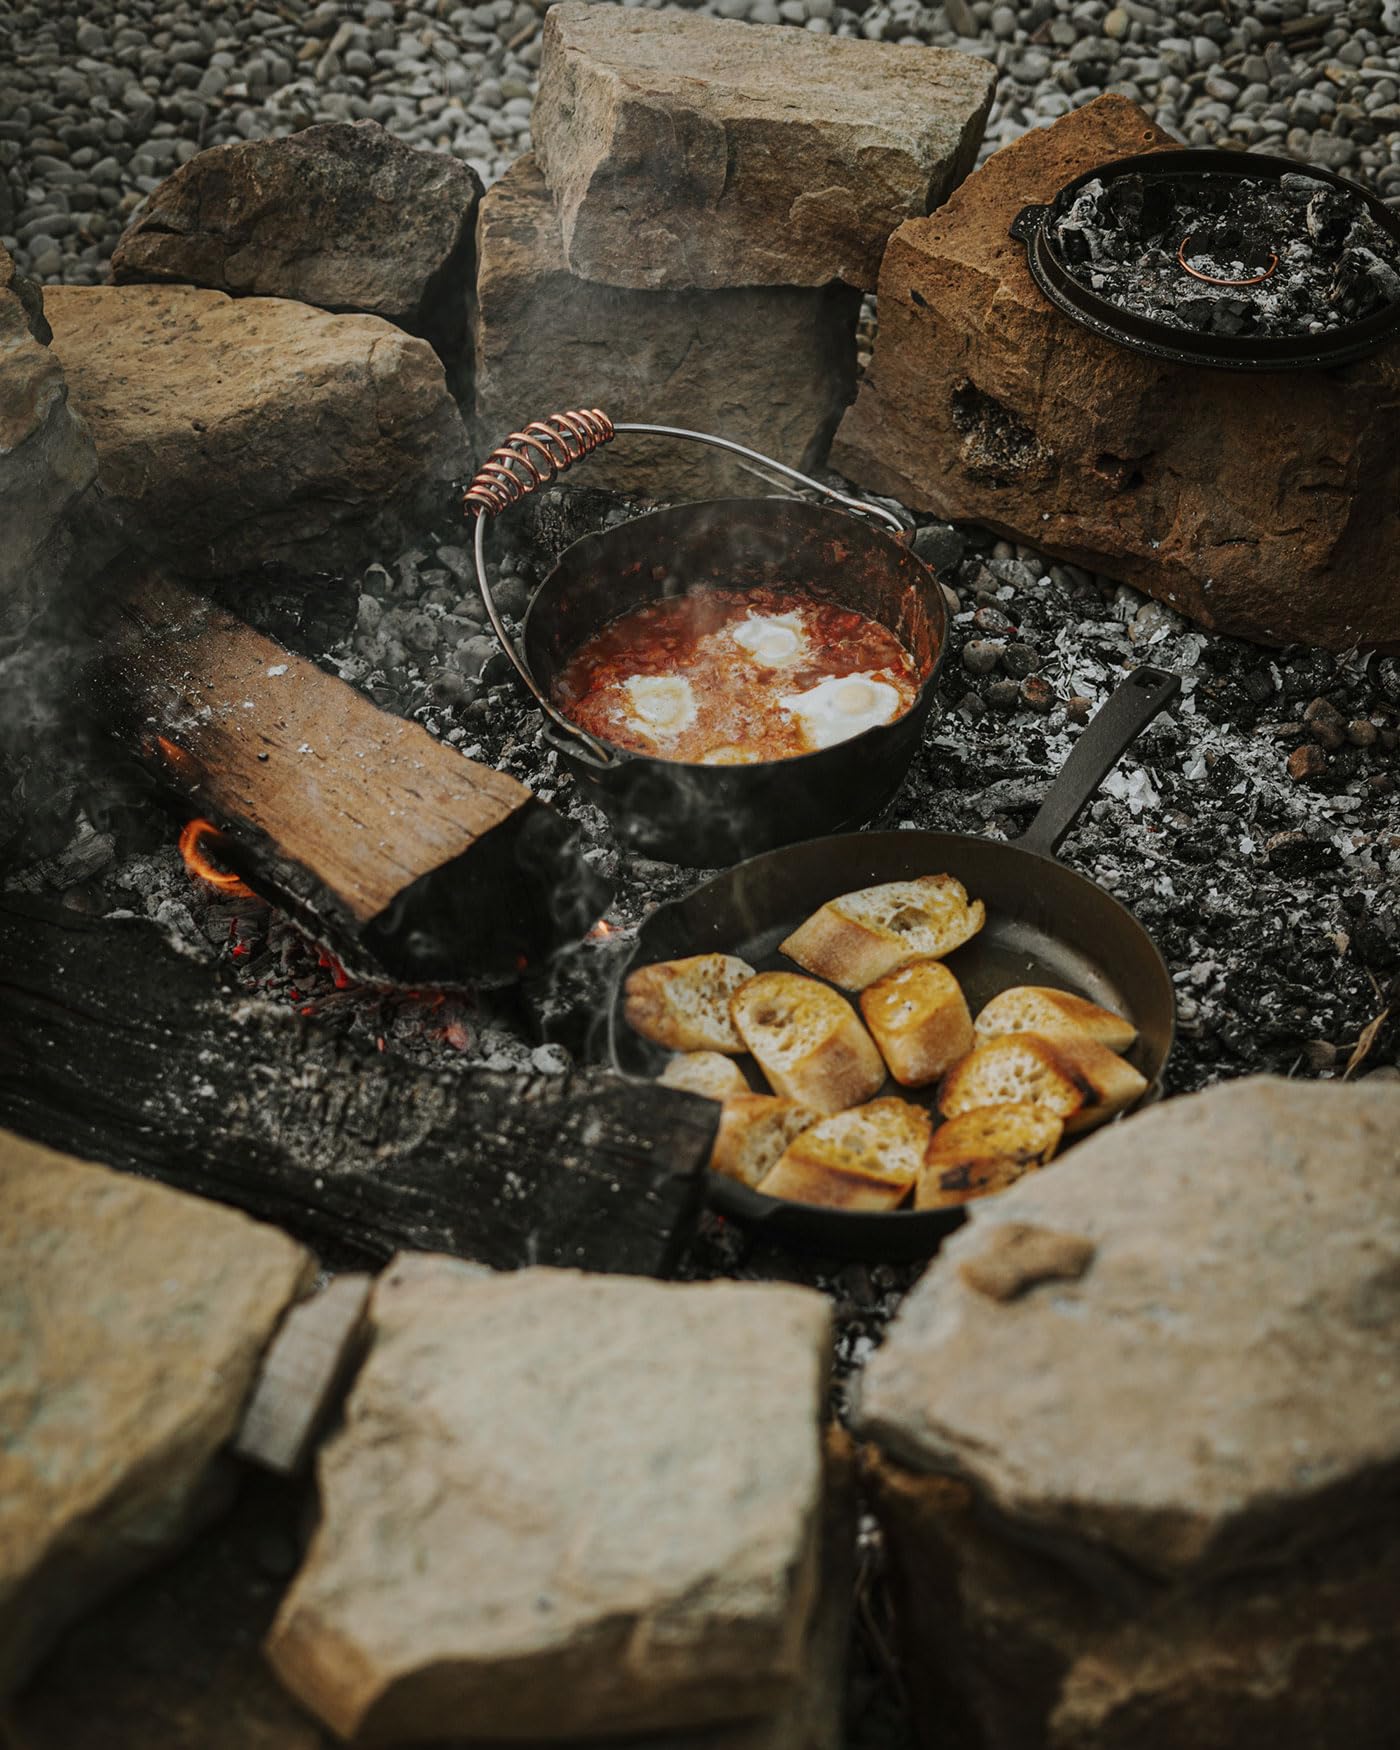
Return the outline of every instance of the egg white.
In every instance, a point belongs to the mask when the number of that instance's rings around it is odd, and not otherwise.
[[[622,708],[624,717],[633,728],[655,740],[672,739],[690,727],[697,717],[697,708],[690,682],[679,676],[644,675],[628,677],[623,683],[625,698]]]
[[[768,667],[778,667],[791,664],[806,654],[807,644],[800,613],[794,611],[779,615],[751,614],[732,630],[733,641],[754,661]]]
[[[890,722],[901,713],[901,697],[895,687],[866,673],[828,677],[806,692],[784,696],[778,701],[781,707],[799,720],[806,739],[814,749],[825,748],[850,738],[872,727]]]

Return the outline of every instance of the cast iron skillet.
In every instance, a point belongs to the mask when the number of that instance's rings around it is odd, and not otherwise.
[[[1025,244],[1030,273],[1049,300],[1081,325],[1132,350],[1163,361],[1253,371],[1335,367],[1365,356],[1400,331],[1400,303],[1391,304],[1369,317],[1317,335],[1261,337],[1198,334],[1130,312],[1083,285],[1070,273],[1051,240],[1052,224],[1090,180],[1108,183],[1128,175],[1155,179],[1205,173],[1263,180],[1297,173],[1337,187],[1363,202],[1380,227],[1400,241],[1400,218],[1368,189],[1325,169],[1285,157],[1205,148],[1151,151],[1105,163],[1068,182],[1048,205],[1025,206],[1012,223],[1010,235]]]
[[[823,838],[766,853],[722,874],[648,917],[613,992],[609,1018],[610,1060],[624,1073],[654,1078],[670,1054],[638,1036],[624,1020],[622,984],[631,968],[700,952],[732,952],[761,969],[792,966],[777,953],[778,943],[819,906],[839,895],[871,884],[947,872],[986,904],[987,922],[978,936],[947,959],[974,1013],[994,994],[1016,983],[1051,985],[1078,992],[1132,1019],[1140,1034],[1129,1056],[1156,1093],[1174,1037],[1175,1009],[1171,977],[1151,938],[1128,910],[1099,885],[1055,860],[1055,851],[1106,775],[1140,731],[1179,692],[1179,678],[1145,666],[1134,671],[1084,730],[1024,837],[1009,843],[959,834],[918,831],[870,832]],[[708,1176],[712,1206],[761,1228],[764,1237],[834,1256],[899,1259],[927,1256],[964,1219],[963,1210],[843,1212],[766,1197],[726,1177]],[[889,1082],[883,1091],[930,1101],[933,1090],[911,1091]]]
[[[792,841],[853,827],[876,816],[902,783],[932,709],[947,636],[946,600],[933,571],[910,550],[895,516],[727,440],[675,428],[614,422],[593,411],[554,416],[506,439],[466,495],[476,515],[475,552],[482,597],[503,649],[547,719],[544,736],[633,852],[689,866],[716,867]],[[554,682],[570,658],[598,630],[632,608],[700,586],[736,590],[760,586],[789,587],[858,610],[892,630],[914,659],[918,688],[912,707],[894,720],[815,753],[745,765],[688,764],[622,749],[573,725],[552,701]],[[486,519],[519,498],[615,432],[644,432],[686,438],[738,454],[825,494],[841,509],[797,499],[753,498],[682,504],[578,540],[560,556],[530,602],[518,651],[493,602],[483,544]],[[524,468],[537,478],[522,484]]]

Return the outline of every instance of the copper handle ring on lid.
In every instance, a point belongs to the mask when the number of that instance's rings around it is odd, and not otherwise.
[[[1186,257],[1186,251],[1195,234],[1191,233],[1183,238],[1177,253],[1179,264],[1188,275],[1202,282],[1227,287],[1245,287],[1261,283],[1269,278],[1277,269],[1279,257],[1276,252],[1271,253],[1270,263],[1263,272],[1247,278],[1232,279],[1211,275],[1191,266]]]
[[[600,408],[557,413],[511,434],[488,458],[463,493],[464,512],[475,519],[473,552],[479,589],[495,635],[526,688],[553,727],[574,744],[582,744],[592,765],[610,768],[619,758],[595,737],[563,715],[541,689],[506,630],[493,597],[485,563],[484,541],[486,521],[554,481],[560,473],[621,433],[671,437],[697,442],[752,461],[816,492],[850,510],[883,521],[899,539],[907,539],[908,531],[898,517],[883,507],[843,493],[751,448],[715,435],[652,423],[614,422]]]

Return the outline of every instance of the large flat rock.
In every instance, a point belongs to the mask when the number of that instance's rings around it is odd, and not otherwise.
[[[96,440],[101,492],[132,532],[190,575],[216,577],[266,563],[299,573],[323,572],[354,563],[377,537],[391,538],[425,511],[444,507],[452,483],[471,471],[464,428],[432,347],[375,316],[329,314],[287,299],[239,298],[191,286],[50,287],[45,306],[74,403]]]
[[[693,1728],[777,1712],[792,1698],[815,1605],[824,1483],[821,1429],[830,1320],[826,1301],[810,1291],[763,1285],[673,1285],[539,1269],[482,1281],[447,1266],[388,1273],[375,1293],[375,1344],[348,1402],[344,1431],[321,1451],[321,1527],[269,1635],[268,1652],[284,1684],[338,1733],[382,1743],[447,1737],[469,1719],[473,1738],[540,1741]]]
[[[260,1356],[286,1307],[310,1278],[312,1258],[284,1235],[223,1207],[66,1157],[0,1132],[0,1488],[0,1696],[19,1680],[58,1630],[125,1577],[157,1561],[220,1504],[214,1460],[237,1426]]]
[[[634,291],[595,284],[572,275],[565,260],[558,217],[534,158],[520,159],[482,201],[478,235],[478,301],[475,315],[476,445],[482,453],[530,421],[561,409],[598,406],[614,418],[667,424],[728,437],[800,469],[819,464],[855,385],[855,329],[860,295],[844,287],[763,287],[718,291]],[[678,440],[623,436],[578,466],[571,480],[657,498],[760,496],[772,490],[769,483],[710,449]]]
[[[1129,582],[1210,628],[1269,643],[1304,642],[1343,650],[1359,643],[1400,645],[1400,341],[1340,370],[1245,373],[1161,363],[1094,335],[1052,307],[1030,278],[1024,248],[1007,234],[1023,205],[1048,202],[1065,182],[1100,162],[1175,143],[1125,98],[1107,95],[997,152],[937,213],[901,225],[885,254],[879,285],[879,334],[871,369],[833,444],[831,464],[857,483],[945,517],[978,521],[1045,551]]]
[[[449,350],[463,346],[471,282],[472,239],[481,185],[474,171],[446,154],[416,149],[392,137],[373,121],[316,125],[286,137],[240,141],[208,148],[180,167],[150,194],[113,253],[112,272],[116,282],[187,283],[233,294],[296,299],[331,311],[374,313]]]
[[[90,485],[98,469],[93,441],[70,403],[63,368],[55,351],[48,345],[49,331],[38,286],[17,273],[12,258],[0,247],[0,599],[21,586],[70,505]]]
[[[1254,1078],[1167,1103],[1089,1139],[1059,1166],[970,1211],[971,1217],[907,1299],[861,1383],[860,1428],[903,1465],[967,1479],[990,1512],[1077,1561],[1099,1558],[1156,1577],[1228,1572],[1364,1522],[1400,1477],[1400,1089]],[[987,1259],[1007,1251],[1018,1227],[1090,1242],[1093,1257],[1078,1279],[1028,1278],[1010,1299],[985,1292]]]
[[[549,10],[531,133],[545,177],[560,210],[566,263],[578,275],[618,286],[658,289],[823,285],[832,280],[872,289],[886,242],[899,223],[937,206],[973,165],[997,77],[990,61],[944,49],[796,32],[789,28],[570,0]]]

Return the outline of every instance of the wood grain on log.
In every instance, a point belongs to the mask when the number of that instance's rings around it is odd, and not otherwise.
[[[146,920],[97,920],[16,895],[0,895],[0,1123],[53,1147],[226,1201],[309,1239],[338,1263],[385,1259],[399,1248],[442,1251],[504,1269],[536,1263],[666,1275],[695,1229],[719,1108],[701,1098],[589,1068],[557,1077],[477,1070],[426,1071],[390,1054],[363,1055],[303,1016],[222,991],[209,967],[176,951]]]
[[[289,912],[359,976],[411,983],[505,981],[585,932],[607,904],[608,886],[581,860],[577,831],[515,779],[468,760],[415,724],[382,711],[360,693],[208,601],[146,568],[132,566],[113,580],[111,618],[94,693],[99,713],[123,745],[184,800],[187,812],[209,817],[225,836],[219,854],[254,890]]]

